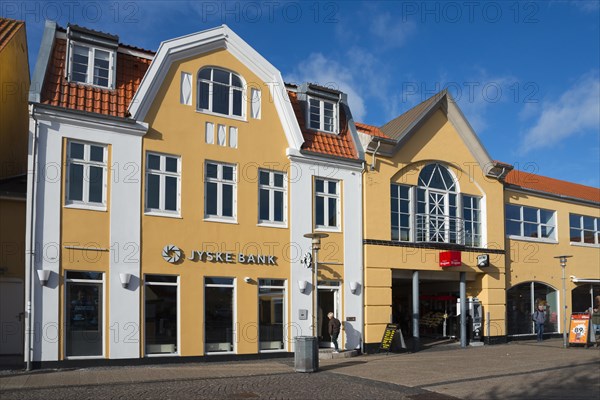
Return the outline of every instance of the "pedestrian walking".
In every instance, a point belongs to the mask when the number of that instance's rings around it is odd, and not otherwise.
[[[535,323],[535,325],[537,336],[537,342],[543,342],[544,325],[546,320],[546,313],[542,304],[538,304],[537,308],[532,315],[532,319]]]
[[[328,329],[330,336],[331,336],[331,340],[334,345],[334,353],[339,353],[338,342],[337,342],[340,331],[341,326],[341,322],[336,318],[335,317],[333,312],[329,312],[328,315],[329,320]]]

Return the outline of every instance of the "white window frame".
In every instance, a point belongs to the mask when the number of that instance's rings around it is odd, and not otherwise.
[[[181,354],[181,300],[180,279],[179,275],[153,273],[144,275],[144,292],[142,297],[143,309],[142,317],[144,322],[144,331],[141,335],[143,342],[143,351],[144,357],[167,357]],[[177,303],[176,305],[177,309],[177,337],[176,352],[172,353],[147,353],[146,349],[147,345],[146,340],[146,328],[145,324],[146,316],[146,294],[145,290],[146,286],[177,286],[177,291],[176,295]],[[176,277],[174,282],[156,282],[147,280],[147,276],[161,276]]]
[[[86,43],[70,40],[69,43],[68,77],[68,81],[74,83],[92,86],[105,89],[115,89],[116,51],[108,48],[95,46]],[[88,49],[88,62],[86,76],[86,82],[75,81],[72,79],[73,71],[73,63],[74,47],[76,46]],[[94,83],[94,79],[95,57],[96,51],[103,51],[109,53],[109,67],[108,86],[99,85]]]
[[[68,314],[67,311],[68,304],[67,303],[69,283],[102,283],[102,342],[102,355],[86,356],[66,356],[67,352],[67,331],[66,327],[67,321],[64,321],[65,327],[62,332],[63,338],[63,354],[65,355],[65,359],[71,360],[96,359],[104,359],[106,354],[106,309],[107,299],[106,295],[107,289],[105,279],[106,281],[106,274],[100,271],[78,270],[65,270],[64,274],[65,282],[63,296],[63,314],[65,319]],[[100,279],[90,279],[68,278],[68,273],[70,272],[81,273],[92,272],[101,274],[102,278]]]
[[[198,70],[197,77],[197,91],[196,95],[197,103],[197,111],[206,114],[245,121],[246,121],[246,112],[247,104],[245,100],[246,98],[246,85],[245,81],[241,75],[225,68],[213,66],[204,66]],[[228,113],[224,114],[213,111],[213,85],[214,87],[213,73],[215,69],[223,71],[230,74],[228,87],[229,91],[229,102]],[[236,90],[232,84],[232,76],[235,75],[240,79],[242,85],[240,89],[241,93],[241,115],[239,116],[233,114],[233,91]],[[207,83],[209,87],[208,108],[201,108],[200,93],[201,95],[201,83]],[[211,69],[211,79],[209,80],[200,78],[200,72],[205,69]],[[215,82],[220,85],[225,85],[219,82]]]
[[[260,309],[257,310],[258,332],[258,337],[259,353],[267,353],[286,352],[288,348],[288,341],[286,337],[287,317],[287,279],[277,278],[259,278],[258,283],[259,289],[263,288],[268,289],[283,289],[283,313],[282,317],[283,319],[282,323],[284,328],[283,331],[283,335],[282,339],[283,343],[283,349],[261,350],[260,347],[261,338],[260,335]],[[260,281],[264,281],[266,280],[283,280],[283,286],[276,285],[264,284]],[[261,304],[260,303],[260,289],[257,294],[258,298],[256,299],[258,300],[257,305]]]
[[[263,169],[258,169],[258,224],[264,226],[287,227],[287,214],[288,210],[287,205],[287,174],[283,172]],[[260,219],[260,213],[261,206],[260,201],[260,190],[267,190],[269,193],[269,219]],[[282,207],[283,217],[283,221],[274,221],[275,207],[275,192],[279,192],[283,193],[283,203]],[[260,183],[260,173],[269,173],[269,184],[267,185]],[[275,186],[275,173],[283,176],[283,187]]]
[[[176,155],[147,151],[145,159],[145,195],[144,199],[145,215],[151,215],[177,217],[181,217],[181,174],[182,168],[181,157]],[[166,177],[173,177],[177,178],[177,210],[175,211],[165,209],[166,197]],[[149,181],[149,174],[158,175],[159,177],[159,208],[152,208],[148,207]],[[166,171],[166,157],[177,159],[177,172],[170,172]],[[149,168],[149,159],[150,155],[160,157],[160,165],[159,170]]]
[[[66,157],[66,166],[67,170],[66,174],[65,201],[65,207],[70,208],[82,208],[102,211],[106,211],[107,207],[108,167],[108,146],[105,144],[95,143],[69,139],[67,142]],[[102,168],[103,172],[102,199],[101,203],[89,201],[90,166]],[[74,200],[70,199],[70,181],[71,179],[70,172],[72,164],[83,165],[83,171],[82,194],[82,200]],[[84,160],[71,158],[70,148],[72,143],[80,144],[84,146]],[[103,147],[103,162],[93,161],[90,160],[90,146]]]
[[[226,163],[206,160],[204,167],[205,167],[204,177],[205,181],[204,188],[204,220],[231,223],[237,223],[237,165]],[[208,196],[208,183],[217,183],[217,214],[207,214]],[[232,186],[232,216],[223,216],[223,186],[227,184]],[[223,180],[223,166],[233,167],[233,175],[232,180]],[[217,178],[209,177],[207,176],[208,171],[207,164],[213,164],[217,166]]]
[[[509,203],[506,203],[505,206],[519,207],[519,219],[510,219],[505,214],[505,231],[508,238],[511,239],[540,242],[553,243],[558,243],[557,211],[541,208]],[[537,228],[537,237],[524,236],[524,223],[536,224]],[[542,223],[540,213],[541,210],[552,212],[554,225]],[[517,235],[508,233],[506,227],[508,221],[516,222],[519,223],[520,229],[520,233]],[[536,212],[537,218],[535,222],[524,220],[524,208],[535,210]],[[541,226],[552,227],[553,229],[553,238],[543,238],[541,234]]]
[[[477,225],[478,227],[479,233],[472,235],[478,237],[479,244],[477,246],[472,243],[468,245],[470,247],[477,247],[481,248],[483,245],[483,226],[482,201],[482,197],[466,194],[461,194],[461,206],[460,211],[461,215],[464,225],[463,244],[467,246],[466,237],[466,230],[467,223],[471,226],[472,232],[474,226]],[[474,221],[474,219],[468,220],[464,216],[465,209],[470,210],[472,217],[474,212],[477,212],[479,217],[478,221]],[[469,205],[468,207],[465,202],[465,198],[469,198],[477,200],[477,208],[473,208]]]
[[[600,218],[587,215],[580,214],[574,213],[569,213],[569,236],[570,244],[575,246],[596,247],[600,247]],[[592,218],[594,221],[594,226],[593,230],[587,229],[584,228],[583,218]],[[586,231],[594,233],[594,243],[586,243],[583,236]],[[580,241],[571,241],[571,230],[578,230],[580,233]],[[578,217],[579,225],[577,226],[571,226],[571,216]]]
[[[414,205],[413,207],[414,201],[413,196],[414,190],[413,186],[395,183],[391,183],[391,185],[399,187],[403,187],[408,188],[408,199],[402,199],[400,196],[396,199],[393,198],[390,192],[390,205],[393,200],[396,200],[398,203],[398,216],[397,220],[398,232],[398,239],[390,238],[394,241],[403,242],[414,242]],[[409,223],[408,227],[403,227],[409,229],[409,235],[407,240],[402,240],[401,235],[401,228],[403,228],[400,223],[402,215],[406,215],[407,213],[401,212],[401,204],[404,200],[408,202],[408,216]],[[390,207],[390,216],[392,215],[392,211]],[[393,228],[391,224],[389,228]],[[400,188],[398,192],[400,195]]]
[[[330,231],[337,232],[341,231],[341,200],[340,202],[341,194],[341,181],[333,179],[317,177],[315,175],[314,184],[313,202],[314,200],[313,214],[315,230],[324,231]],[[318,225],[316,220],[317,212],[317,206],[316,201],[317,197],[322,197],[326,200],[323,202],[324,206],[323,214],[325,223],[329,220],[329,212],[328,203],[330,198],[334,198],[336,201],[336,226],[322,225]],[[326,192],[329,182],[334,182],[336,185],[336,194],[331,194]],[[317,192],[317,181],[319,180],[324,181],[324,188],[325,192]]]
[[[237,303],[237,280],[235,277],[225,276],[205,276],[203,280],[204,288],[204,312],[203,319],[206,320],[206,288],[209,287],[231,288],[233,292],[232,295],[232,331],[233,329],[232,335],[233,349],[229,351],[211,351],[213,352],[206,351],[206,324],[204,324],[203,335],[203,344],[206,355],[233,354],[237,353],[238,331],[237,326],[238,328]],[[229,279],[233,280],[231,284],[206,283],[207,278]]]
[[[306,116],[307,120],[306,125],[309,129],[321,132],[336,134],[340,133],[339,132],[339,102],[318,97],[314,96],[307,96],[307,109]],[[324,113],[324,103],[328,103],[333,105],[333,130],[325,130]],[[316,127],[311,124],[311,101],[319,101],[319,125],[320,126]]]

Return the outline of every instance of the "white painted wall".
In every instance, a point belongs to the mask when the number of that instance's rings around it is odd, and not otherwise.
[[[142,136],[146,128],[143,124],[130,127],[107,121],[99,123],[89,118],[40,110],[36,113],[39,123],[37,185],[35,203],[36,211],[34,233],[36,243],[35,269],[48,269],[52,271],[47,287],[42,287],[35,274],[33,288],[34,318],[33,361],[57,361],[59,352],[58,341],[60,251],[61,241],[60,233],[61,199],[62,139],[68,138],[101,143],[111,145],[113,176],[118,179],[111,179],[110,190],[110,238],[111,248],[109,273],[104,280],[110,283],[110,290],[105,298],[104,308],[110,310],[109,330],[103,332],[104,337],[110,335],[109,349],[105,349],[105,356],[112,358],[139,358],[139,343],[140,339],[139,324],[140,257],[141,155]],[[129,289],[122,288],[119,275],[123,271],[133,275]],[[30,123],[30,130],[36,126]],[[89,270],[95,270],[92,264]]]

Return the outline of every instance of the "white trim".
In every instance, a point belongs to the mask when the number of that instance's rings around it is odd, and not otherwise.
[[[539,238],[534,238],[521,236],[513,235],[506,235],[507,238],[511,240],[525,241],[530,242],[534,242],[552,244],[558,244],[559,242],[560,241],[547,239]]]
[[[90,44],[71,39],[68,39],[68,49],[67,72],[68,70],[67,79],[69,82],[103,89],[115,90],[116,72],[116,63],[117,59],[115,50],[105,47]],[[73,71],[73,65],[74,45],[83,48],[87,48],[88,52],[88,59],[86,75],[86,82],[76,81],[72,79]],[[94,72],[96,68],[95,59],[96,51],[102,51],[109,54],[108,79],[108,85],[105,86],[94,83]]]
[[[600,248],[600,244],[595,244],[576,242],[570,242],[570,245],[575,246],[593,248]]]
[[[302,134],[287,94],[281,74],[278,70],[230,29],[226,25],[162,42],[153,60],[129,106],[129,110],[134,120],[145,120],[146,115],[172,64],[177,61],[221,49],[226,49],[268,85],[270,91],[287,139],[290,146],[299,150],[304,142]]]
[[[229,221],[237,223],[237,193],[238,175],[237,164],[233,164],[224,162],[220,162],[209,160],[205,160],[204,165],[204,220],[221,221]],[[232,216],[223,216],[223,189],[224,185],[232,186],[232,200],[231,198]],[[216,201],[216,214],[208,214],[208,201],[209,201],[207,188],[209,183],[217,184]],[[225,180],[223,177],[223,167],[232,167],[232,180]],[[208,177],[208,164],[214,164],[217,168],[217,177]]]
[[[241,122],[248,122],[247,120],[241,117],[233,115],[221,114],[213,112],[208,110],[201,109],[197,109],[194,111],[200,114],[203,114],[211,116],[229,119],[235,120]]]
[[[106,211],[107,207],[108,177],[108,145],[100,143],[79,140],[68,138],[67,142],[65,158],[66,169],[65,188],[65,207],[74,208],[79,208],[91,210]],[[89,200],[90,184],[90,172],[91,167],[102,168],[102,202],[93,202]],[[70,199],[70,193],[71,165],[82,165],[81,187],[82,193],[82,200],[76,200]],[[91,161],[91,146],[102,148],[103,154],[103,161]],[[80,159],[71,157],[71,145],[76,144],[83,146],[83,158]]]
[[[144,288],[141,301],[143,303],[141,316],[143,319],[144,330],[142,334],[140,331],[140,336],[143,340],[143,357],[158,357],[181,356],[181,300],[180,275],[172,274],[150,273],[144,273],[143,278],[143,282],[139,285]],[[176,320],[177,334],[176,351],[171,353],[148,353],[147,350],[148,345],[146,341],[146,286],[165,286],[176,287],[176,297],[177,301],[176,308],[177,322]],[[149,281],[145,278],[152,275],[157,276],[164,276],[175,277],[175,282],[157,282]]]
[[[313,210],[315,231],[341,232],[342,228],[341,220],[342,214],[341,205],[342,207],[341,194],[342,189],[341,180],[321,177],[314,175],[314,182],[313,199],[314,203]],[[336,226],[325,225],[329,219],[329,199],[335,199],[336,203]],[[323,225],[318,225],[316,220],[317,216],[317,209],[316,200],[317,196],[324,198],[323,205]],[[335,183],[336,187],[336,193],[332,194],[328,192],[328,187],[330,183]],[[317,192],[317,180],[323,181],[323,192]]]
[[[306,112],[306,127],[310,130],[337,135],[339,132],[339,101],[335,101],[327,99],[313,95],[307,95]],[[316,128],[311,125],[311,107],[310,100],[314,100],[319,102],[319,126]],[[325,130],[325,103],[330,103],[333,107],[333,123],[332,130]]]
[[[258,226],[269,226],[286,227],[288,222],[288,209],[287,205],[288,193],[288,180],[287,173],[279,171],[259,168],[258,171],[258,214]],[[268,192],[269,202],[269,219],[260,219],[261,205],[261,190],[265,190]],[[282,213],[283,221],[274,221],[275,211],[275,192],[283,193],[282,204]],[[269,182],[268,184],[262,184],[260,180],[260,175],[262,172],[267,173]],[[275,186],[275,175],[282,175],[283,187]]]
[[[181,156],[150,151],[146,151],[144,159],[145,166],[144,203],[144,215],[149,214],[165,216],[181,217],[181,199],[182,163]],[[176,210],[166,210],[166,179],[169,177],[177,179]],[[159,201],[158,208],[148,208],[149,182],[149,175],[155,175],[159,177],[158,193],[159,197]],[[177,161],[177,172],[166,171],[166,162],[167,158],[174,159]],[[159,169],[151,169],[149,166],[149,156],[154,156],[159,158]]]

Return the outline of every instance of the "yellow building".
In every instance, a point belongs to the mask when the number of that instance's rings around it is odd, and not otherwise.
[[[523,183],[509,165],[493,161],[450,96],[444,91],[379,128],[355,122],[344,93],[314,84],[285,85],[279,71],[225,25],[163,42],[155,52],[119,43],[119,37],[70,24],[66,29],[47,21],[30,94],[27,218],[27,238],[32,256],[26,259],[27,299],[32,305],[25,342],[27,364],[163,357],[277,357],[291,354],[297,336],[315,336],[321,347],[331,347],[326,314],[332,311],[343,323],[339,343],[341,350],[376,351],[387,323],[396,322],[417,349],[425,337],[471,339],[471,343],[498,343],[532,331],[529,315],[522,333],[521,318],[506,309],[529,288],[532,302],[515,304],[527,314],[538,302],[557,312],[558,264],[550,255],[572,252],[568,270],[573,299],[567,306],[575,308],[581,291],[597,289],[600,274],[592,268],[598,257],[598,190],[574,185],[580,189],[565,194],[563,181],[540,189]],[[538,213],[536,237],[529,229],[529,219],[511,220],[516,207],[538,207],[555,213]],[[530,265],[530,244],[549,246],[537,266]],[[561,316],[553,314],[548,323],[549,332],[559,332],[562,326],[550,325]],[[570,223],[570,243],[563,237]],[[525,230],[515,235],[515,223]]]
[[[0,85],[2,92],[0,103],[0,338],[0,355],[13,354],[23,354],[24,279],[25,271],[25,214],[28,116],[27,111],[27,94],[29,90],[29,70],[25,23],[0,17]]]

